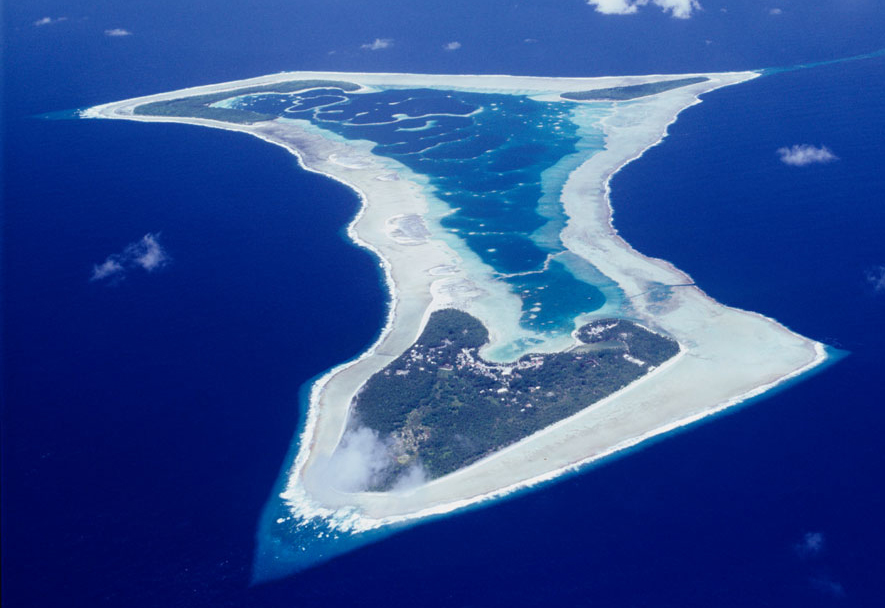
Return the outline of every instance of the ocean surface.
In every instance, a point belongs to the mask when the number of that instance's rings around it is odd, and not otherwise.
[[[616,228],[640,251],[672,261],[721,302],[772,316],[792,329],[850,353],[835,364],[771,396],[574,476],[495,504],[413,527],[294,576],[253,586],[250,581],[260,517],[299,422],[299,391],[313,376],[356,355],[374,339],[383,322],[386,298],[376,260],[347,241],[342,229],[357,210],[358,198],[338,183],[298,170],[293,156],[254,138],[189,126],[33,118],[39,114],[193,85],[292,69],[330,69],[597,75],[765,67],[872,51],[877,28],[860,28],[850,44],[836,33],[810,41],[797,24],[773,41],[698,55],[706,37],[716,41],[767,40],[739,8],[733,24],[697,33],[720,12],[713,2],[690,23],[663,21],[647,10],[626,26],[629,36],[674,43],[672,54],[638,54],[609,32],[578,32],[575,8],[516,9],[498,23],[515,41],[486,40],[488,22],[503,6],[429,8],[417,18],[443,31],[435,46],[460,37],[464,53],[428,57],[406,50],[423,42],[415,22],[382,1],[369,17],[348,15],[335,26],[354,30],[345,37],[324,35],[327,10],[311,5],[206,12],[159,3],[149,13],[109,3],[43,3],[33,16],[22,7],[5,7],[2,249],[2,594],[4,606],[535,606],[871,606],[884,597],[885,417],[881,370],[885,352],[885,288],[876,289],[885,265],[885,185],[880,134],[885,131],[885,59],[876,59],[779,74],[713,93],[681,115],[666,141],[620,172],[612,184]],[[98,265],[152,234],[169,258],[151,271],[132,264],[110,279],[91,280]],[[839,161],[794,168],[779,162],[777,148],[800,143],[829,146]],[[398,44],[387,57],[353,49],[377,36],[392,36]],[[44,15],[71,17],[51,31],[30,24]],[[102,36],[111,26],[132,28],[132,37]]]

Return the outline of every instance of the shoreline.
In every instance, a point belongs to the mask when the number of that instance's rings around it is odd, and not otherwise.
[[[621,169],[663,141],[680,112],[702,101],[699,95],[760,76],[755,71],[699,75],[720,77],[720,81],[684,87],[689,90],[704,89],[687,98],[685,90],[618,104],[612,115],[602,120],[607,148],[583,162],[569,177],[560,197],[567,220],[561,236],[566,249],[589,261],[626,292],[625,285],[638,286],[663,277],[693,284],[680,290],[674,320],[650,314],[650,303],[635,302],[638,318],[677,337],[681,353],[642,378],[585,409],[456,472],[427,483],[417,491],[393,494],[346,494],[325,488],[309,472],[334,450],[343,432],[351,395],[362,385],[355,381],[368,373],[386,349],[407,348],[423,328],[430,313],[455,297],[443,289],[453,277],[432,275],[432,271],[459,256],[437,240],[433,252],[417,243],[432,255],[433,267],[407,271],[390,260],[399,249],[373,241],[372,223],[377,224],[378,199],[373,200],[366,174],[390,163],[373,156],[351,142],[317,142],[317,129],[297,129],[292,140],[273,136],[274,129],[257,125],[236,125],[207,119],[126,115],[126,110],[148,102],[302,78],[330,77],[353,80],[362,87],[389,84],[392,79],[403,85],[441,81],[439,86],[469,90],[498,90],[505,83],[538,99],[554,90],[592,86],[621,86],[674,75],[611,77],[582,79],[508,76],[429,76],[405,74],[287,73],[198,87],[97,106],[81,112],[84,118],[109,118],[151,122],[175,122],[249,133],[294,153],[301,168],[328,176],[358,193],[361,206],[346,228],[349,239],[372,252],[381,264],[390,296],[385,323],[375,342],[356,358],[333,367],[316,380],[310,390],[310,406],[297,435],[301,444],[287,472],[289,477],[282,496],[293,516],[308,520],[319,517],[341,530],[360,531],[446,513],[509,494],[550,480],[716,414],[762,394],[817,367],[828,358],[822,344],[805,339],[767,316],[722,305],[697,288],[690,276],[667,261],[643,255],[622,238],[614,226],[610,182]],[[610,423],[605,417],[594,421],[595,412],[611,410],[610,404],[629,403],[658,377],[669,377],[703,346],[691,346],[693,321],[687,310],[697,315],[729,316],[734,326],[777,335],[797,348],[809,345],[815,354],[802,363],[771,378],[764,374],[742,392],[671,419],[647,422],[645,432],[629,434],[601,450],[580,456],[572,440],[577,430]],[[638,127],[643,140],[609,148],[610,138],[622,138],[624,127],[606,121],[628,117],[635,106],[661,111],[654,129]],[[525,470],[520,479],[498,474],[501,462],[511,462],[541,449],[558,456],[544,471]],[[334,152],[321,159],[313,147],[325,152],[336,145],[351,156],[368,153],[367,166],[348,166],[335,161]],[[718,353],[717,332],[737,331],[726,322],[709,329],[708,346]],[[427,210],[423,193],[413,191],[411,203],[419,212]],[[414,282],[423,269],[425,292],[416,293]],[[601,182],[601,191],[588,196],[586,190]],[[618,162],[605,165],[605,156],[616,155]],[[654,103],[662,99],[673,99],[673,104]],[[359,174],[357,179],[347,180],[348,172]],[[478,315],[491,332],[485,315]],[[608,242],[602,248],[593,238]],[[424,311],[416,320],[416,307]],[[643,414],[634,406],[635,417]],[[593,168],[602,162],[602,172]],[[397,168],[399,175],[411,173]]]

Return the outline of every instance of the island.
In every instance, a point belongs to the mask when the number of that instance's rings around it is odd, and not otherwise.
[[[584,101],[603,100],[628,100],[660,93],[677,88],[706,81],[705,76],[687,78],[655,81],[648,83],[605,88],[584,91],[563,93],[561,97],[568,100]]]
[[[303,422],[263,520],[257,555],[265,577],[312,565],[395,529],[531,488],[743,402],[810,371],[828,358],[826,347],[762,315],[726,306],[708,297],[692,278],[666,261],[645,256],[623,240],[613,226],[609,184],[612,175],[666,137],[668,126],[705,93],[758,78],[758,72],[587,78],[294,72],[210,85],[100,105],[80,112],[84,118],[183,123],[244,132],[296,154],[302,167],[347,184],[362,197],[362,207],[347,229],[351,239],[378,257],[390,294],[388,315],[381,335],[363,354],[324,373],[309,388]]]
[[[491,453],[569,416],[626,386],[679,353],[676,341],[656,334],[626,319],[605,319],[586,324],[575,333],[579,343],[561,353],[527,354],[508,364],[484,361],[479,351],[488,341],[488,332],[479,320],[456,309],[443,309],[432,313],[419,339],[408,350],[366,382],[354,399],[350,433],[367,429],[383,439],[392,456],[387,466],[379,470],[369,484],[384,491],[415,477],[415,466],[429,478],[436,478],[459,469]]]

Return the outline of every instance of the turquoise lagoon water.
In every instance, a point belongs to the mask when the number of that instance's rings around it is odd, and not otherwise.
[[[602,113],[611,105],[537,101],[523,95],[420,89],[391,88],[367,93],[349,93],[332,87],[287,94],[260,94],[222,101],[225,106],[305,120],[348,139],[373,141],[373,154],[396,160],[427,179],[432,197],[440,202],[438,227],[475,255],[522,300],[521,327],[550,337],[573,331],[577,316],[597,310],[619,294],[610,281],[564,248],[558,236],[565,223],[558,197],[569,172],[605,145],[602,131],[587,124],[587,113]],[[582,114],[583,120],[575,121],[576,113]]]

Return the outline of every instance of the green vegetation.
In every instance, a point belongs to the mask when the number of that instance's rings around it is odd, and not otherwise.
[[[479,320],[466,313],[449,308],[432,314],[423,333],[411,348],[370,379],[356,397],[354,424],[374,429],[387,441],[396,462],[380,487],[389,486],[403,470],[419,461],[430,478],[442,476],[573,414],[624,387],[679,352],[678,343],[627,320],[610,319],[591,322],[576,332],[581,344],[565,352],[550,354],[529,354],[510,364],[489,363],[480,357],[477,350],[488,341],[488,332]]]
[[[244,95],[264,93],[290,93],[315,88],[336,88],[345,91],[359,90],[360,86],[349,82],[325,80],[299,80],[282,82],[208,94],[185,97],[148,103],[136,107],[133,114],[151,116],[171,116],[210,119],[233,123],[248,124],[276,119],[278,116],[244,110],[216,107],[211,107],[211,104],[227,99]]]
[[[591,101],[595,100],[606,101],[623,101],[651,95],[709,80],[705,77],[692,77],[687,78],[618,87],[597,89],[586,91],[564,93],[559,96],[564,99],[579,101]]]

